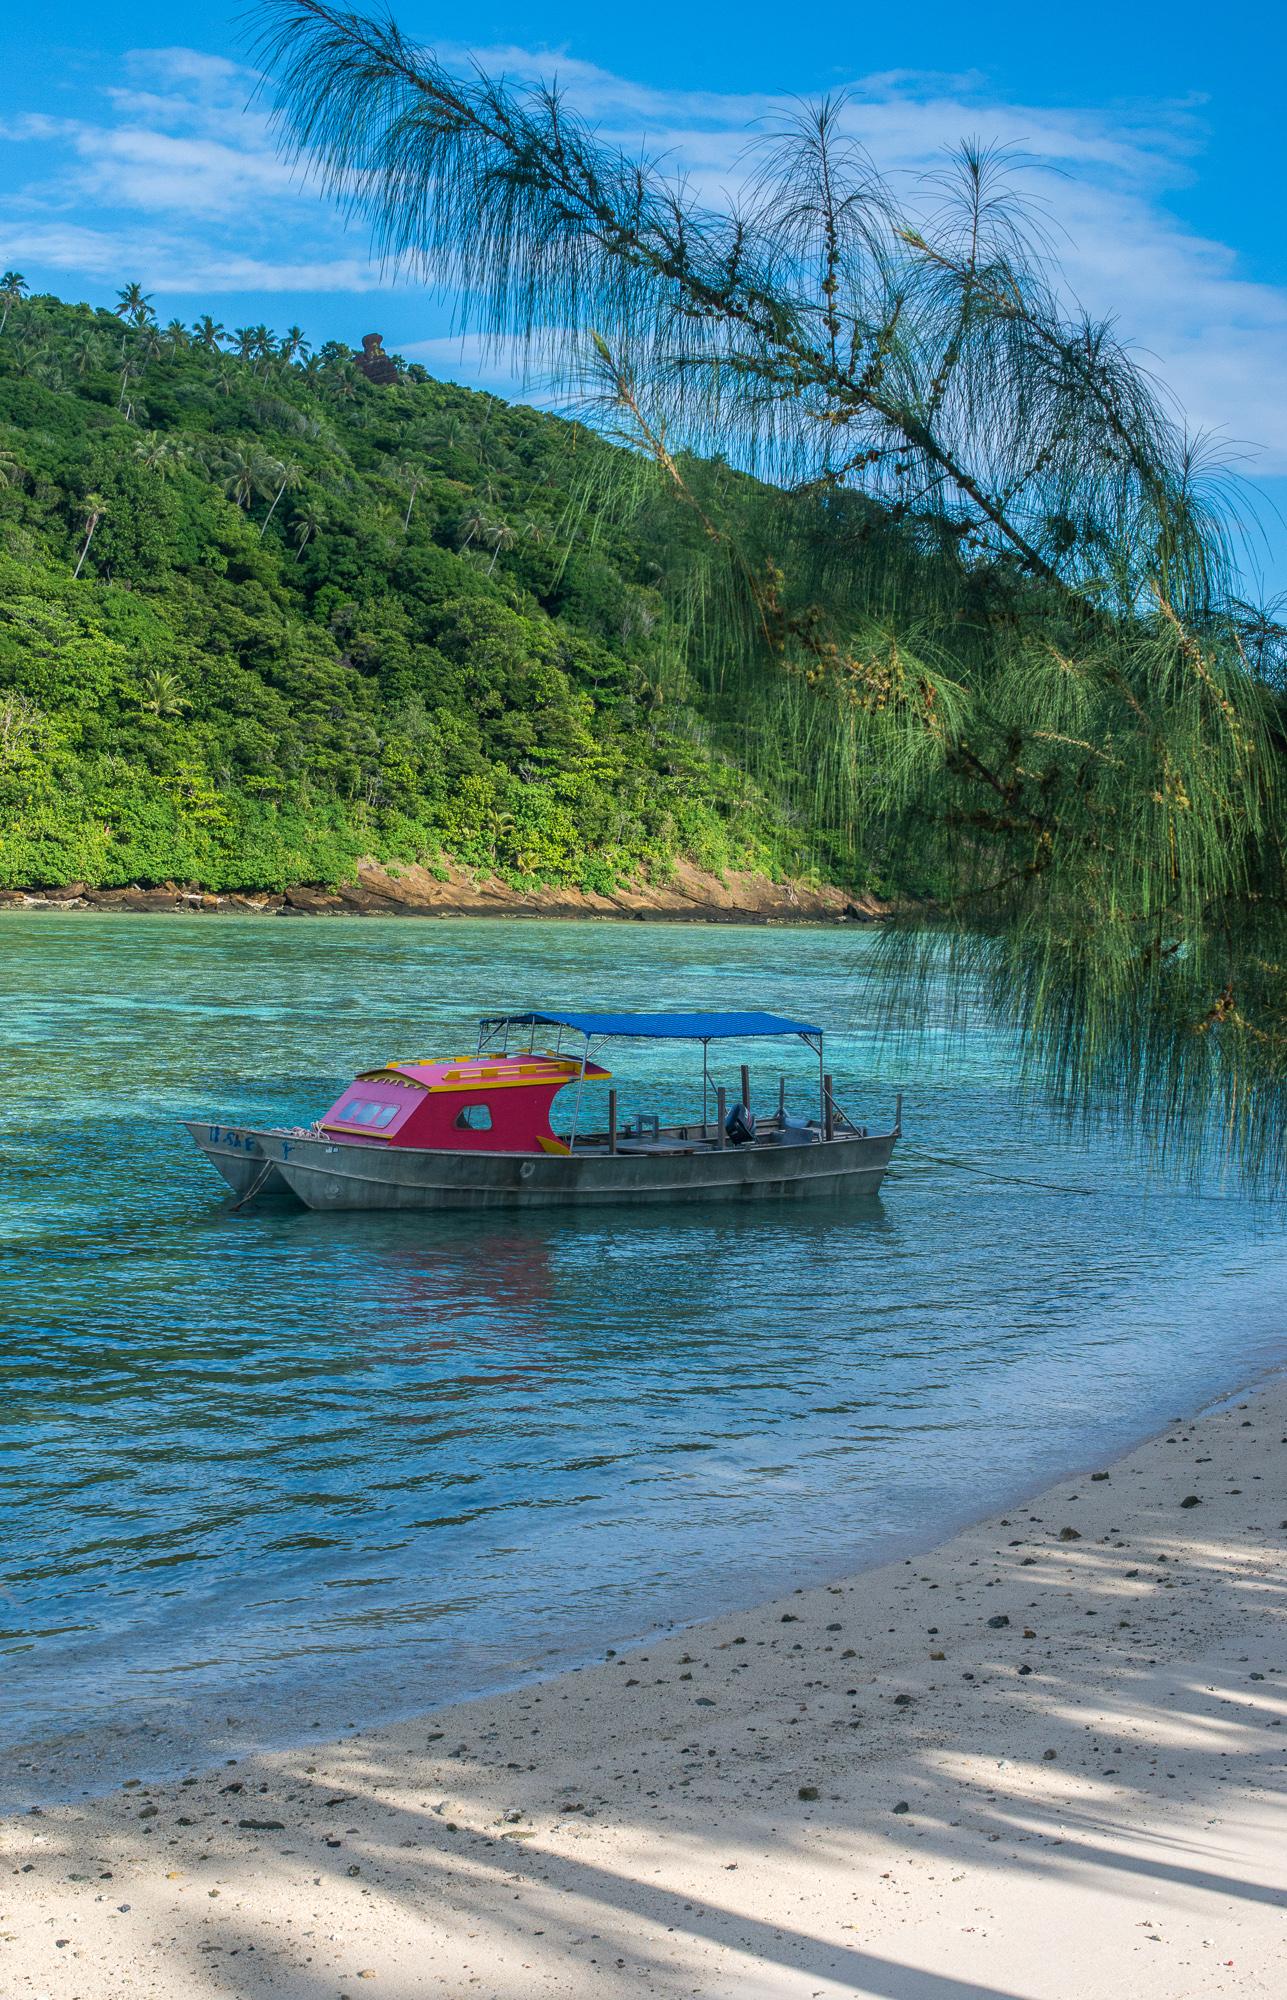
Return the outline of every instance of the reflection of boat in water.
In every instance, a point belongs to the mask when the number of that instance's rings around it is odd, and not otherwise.
[[[835,1103],[819,1028],[765,1013],[603,1014],[569,1011],[504,1015],[481,1022],[477,1052],[465,1057],[394,1060],[355,1079],[313,1128],[292,1130],[188,1123],[193,1139],[242,1200],[282,1186],[314,1209],[544,1208],[565,1205],[656,1203],[877,1193],[901,1129],[901,1099],[890,1130],[873,1134],[851,1121]],[[584,1087],[612,1081],[591,1056],[592,1045],[609,1037],[696,1042],[703,1048],[701,1118],[663,1126],[655,1115],[619,1125],[615,1090],[608,1091],[606,1126],[585,1131],[582,1121]],[[797,1037],[817,1055],[816,1108],[802,1118],[788,1113],[784,1077],[772,1113],[755,1117],[747,1067],[742,1065],[740,1099],[729,1109],[724,1087],[711,1090],[709,1044],[780,1036]],[[570,1133],[561,1138],[549,1123],[553,1099],[575,1084]],[[537,1029],[558,1030],[554,1049],[536,1049]],[[581,1036],[580,1051],[563,1052],[564,1032]],[[510,1049],[514,1032],[526,1033],[527,1048]]]

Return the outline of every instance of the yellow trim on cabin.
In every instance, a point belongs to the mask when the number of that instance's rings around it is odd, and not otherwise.
[[[550,1155],[569,1155],[570,1149],[566,1143],[557,1139],[550,1139],[538,1135],[538,1142],[543,1152]]]
[[[463,1067],[446,1070],[436,1083],[409,1076],[403,1070],[412,1064],[392,1060],[387,1067],[360,1074],[354,1081],[388,1083],[433,1094],[453,1094],[530,1086],[536,1083],[558,1083],[562,1085],[576,1080],[581,1073],[581,1065],[578,1059],[553,1053],[533,1052],[511,1066],[464,1067],[480,1063],[477,1057],[457,1058]],[[595,1082],[610,1080],[611,1073],[597,1065],[586,1065],[585,1080]],[[431,1064],[446,1060],[442,1058],[416,1058],[415,1063]]]
[[[468,1077],[453,1073],[439,1082],[420,1086],[430,1094],[456,1094],[479,1091],[487,1093],[501,1089],[527,1087],[536,1082],[565,1084],[576,1080],[579,1069],[566,1073],[543,1071],[531,1071],[504,1076]],[[586,1070],[586,1082],[597,1082],[607,1080],[610,1073],[604,1071],[594,1072]]]

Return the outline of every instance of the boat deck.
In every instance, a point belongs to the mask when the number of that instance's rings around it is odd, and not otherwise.
[[[803,1125],[787,1125],[776,1115],[758,1119],[756,1137],[737,1146],[723,1135],[717,1123],[661,1127],[641,1133],[627,1125],[613,1139],[611,1133],[593,1132],[576,1136],[572,1149],[575,1155],[648,1157],[735,1152],[747,1154],[793,1145],[807,1145],[866,1136],[866,1129],[851,1122],[837,1110],[830,1134],[821,1134],[816,1120]],[[799,1138],[783,1139],[784,1131],[800,1134]]]

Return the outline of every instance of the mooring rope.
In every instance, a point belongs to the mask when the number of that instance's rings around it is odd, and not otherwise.
[[[927,1163],[977,1175],[999,1184],[1017,1185],[1055,1193],[1089,1196],[1104,1193],[1103,1188],[1077,1186],[1072,1184],[1057,1183],[1029,1177],[1001,1174],[977,1162],[928,1153],[920,1149],[903,1146],[901,1150],[904,1159],[910,1158]],[[897,1167],[891,1165],[890,1178],[899,1177]]]
[[[248,1203],[257,1193],[272,1171],[276,1163],[270,1159],[266,1161],[258,1174],[244,1195],[233,1204],[229,1212],[235,1213]]]
[[[978,1162],[929,1153],[920,1149],[903,1146],[902,1157],[976,1175],[996,1184],[1013,1185],[1050,1193],[1083,1197],[1102,1196],[1107,1192],[1105,1187],[1052,1182],[1039,1178],[1002,1174]],[[1210,1202],[1234,1201],[1244,1205],[1251,1204],[1281,1206],[1287,1201],[1287,1195],[1221,1194],[1192,1189],[1137,1190],[1140,1199],[1158,1198]],[[890,1178],[901,1178],[896,1164],[890,1168]],[[1119,1186],[1114,1189],[1115,1196],[1120,1198],[1122,1190]]]

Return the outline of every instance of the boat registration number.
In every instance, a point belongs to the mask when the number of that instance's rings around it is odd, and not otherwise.
[[[232,1128],[226,1128],[212,1124],[208,1129],[208,1143],[252,1154],[260,1153],[263,1149],[258,1139],[251,1135]],[[283,1140],[279,1142],[281,1159],[287,1160],[293,1148],[293,1142]]]

